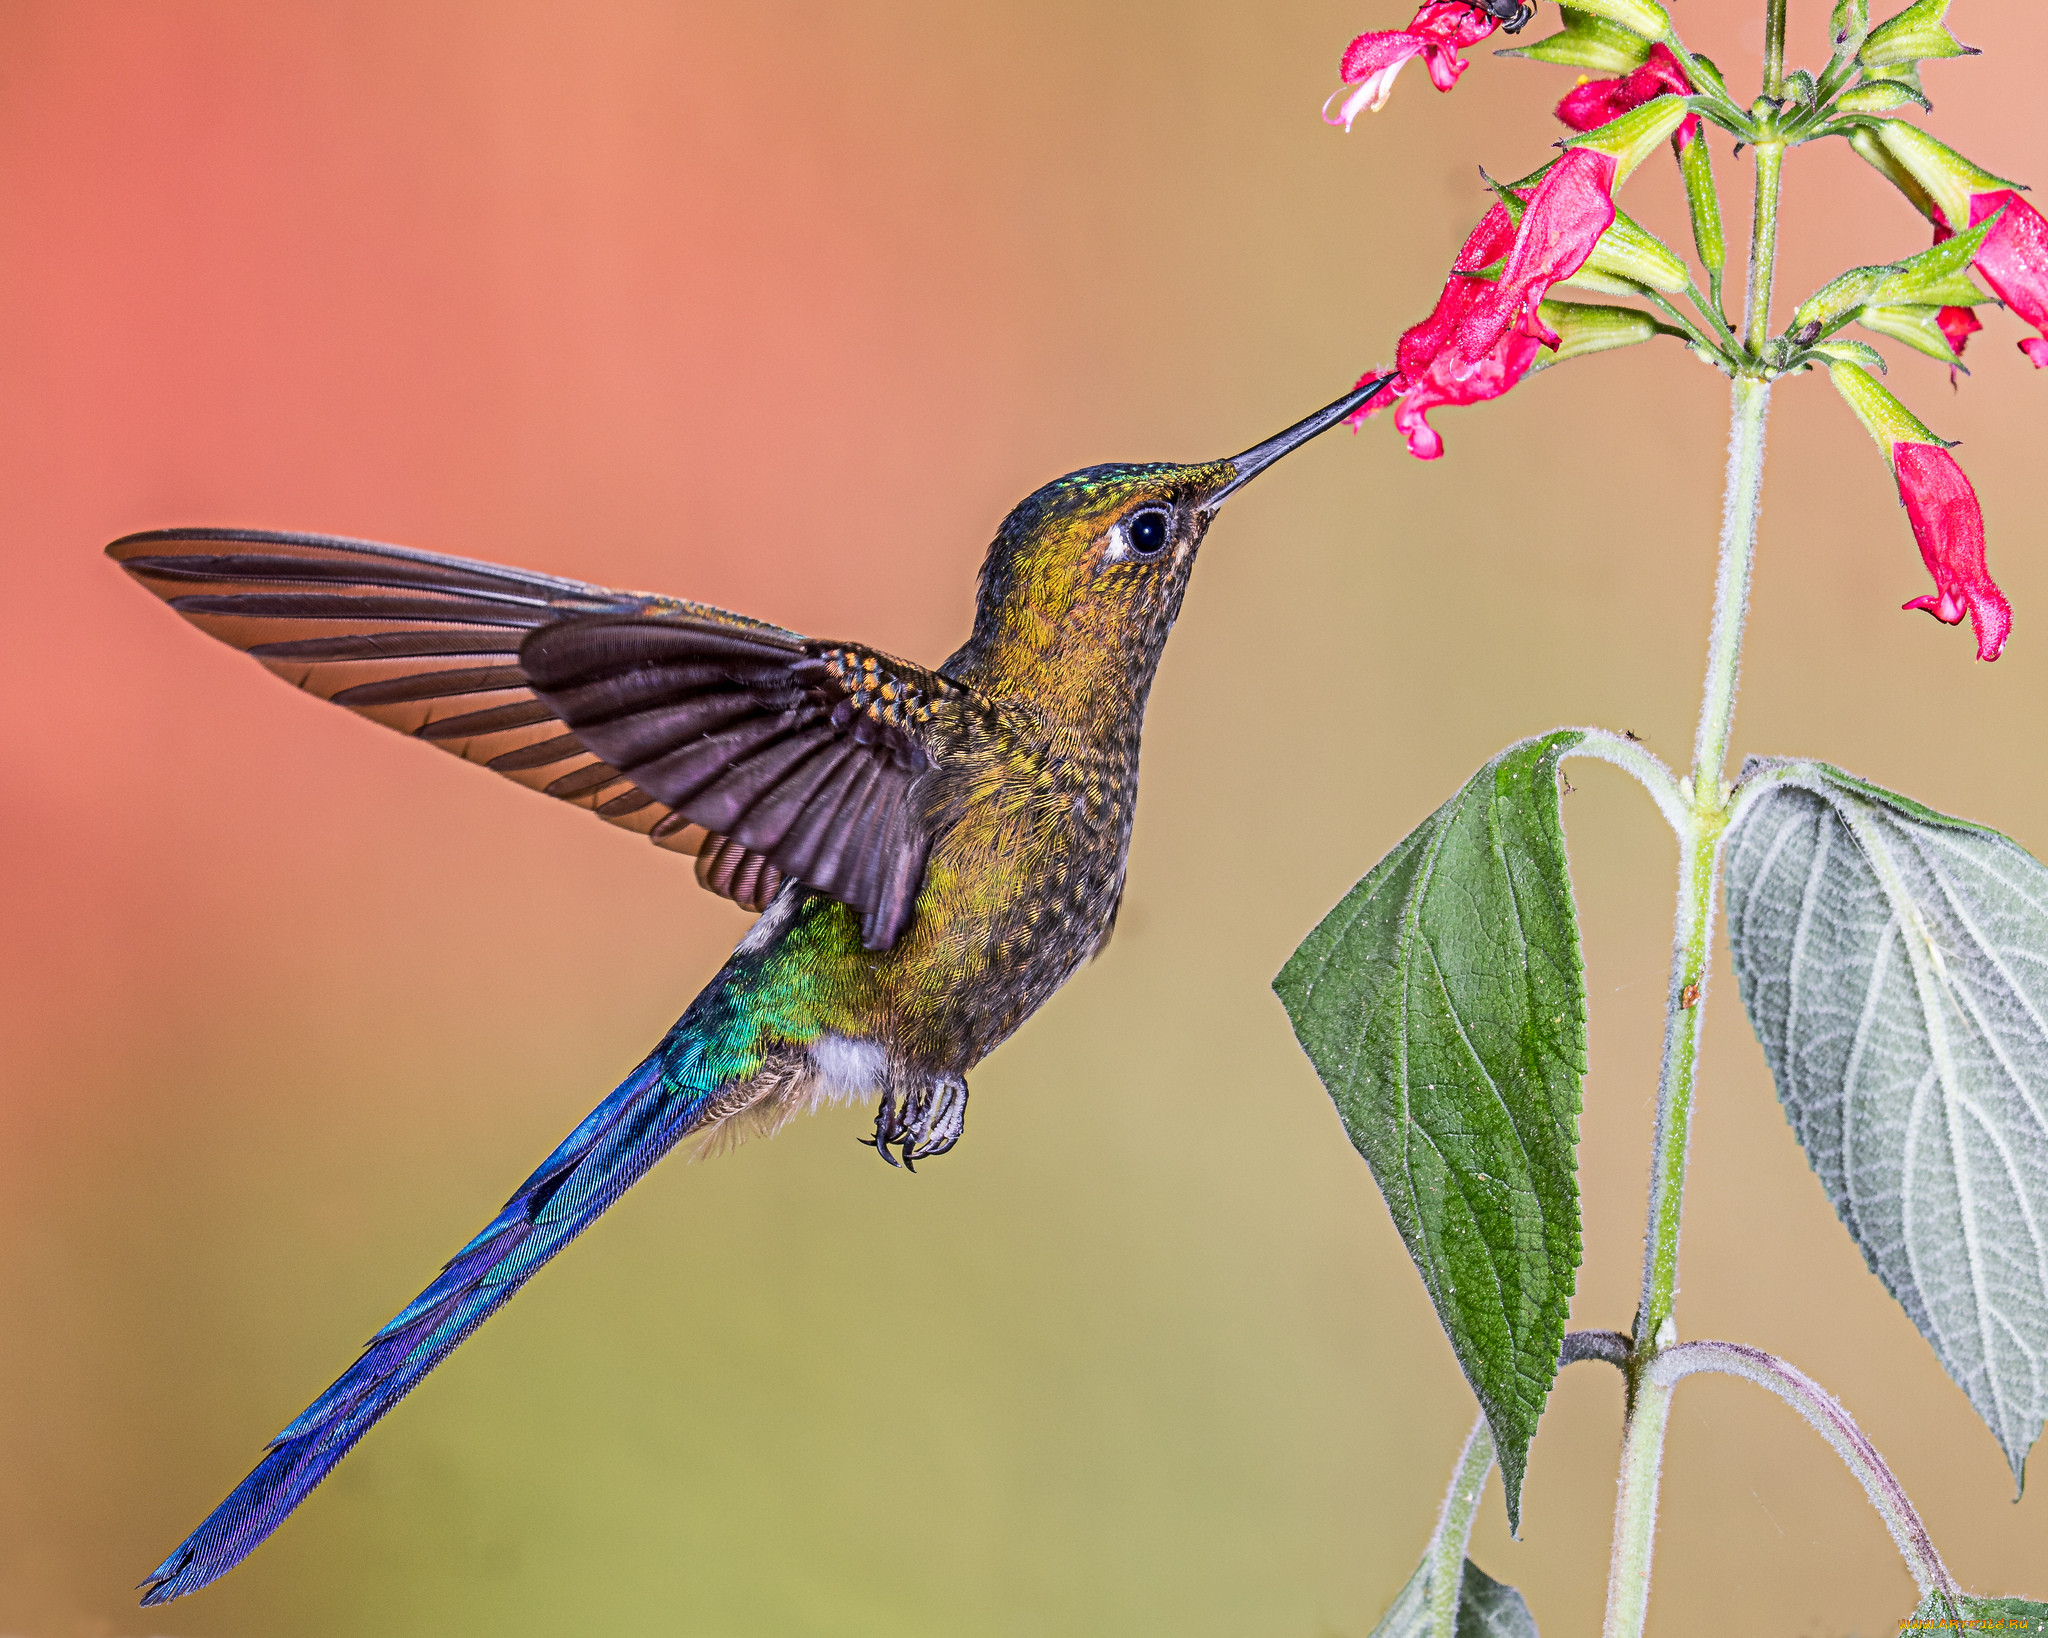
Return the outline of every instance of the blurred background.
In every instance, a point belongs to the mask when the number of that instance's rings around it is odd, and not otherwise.
[[[1495,175],[1540,163],[1570,71],[1478,57],[1451,98],[1414,70],[1348,139],[1316,118],[1349,36],[1406,21],[1396,3],[815,6],[356,0],[318,6],[14,0],[0,10],[0,670],[11,744],[0,774],[0,1633],[35,1638],[595,1633],[1365,1635],[1413,1566],[1470,1414],[1470,1399],[1385,1210],[1266,986],[1296,941],[1360,874],[1499,746],[1563,722],[1630,728],[1675,762],[1690,750],[1726,421],[1723,383],[1672,346],[1573,362],[1489,407],[1443,415],[1447,458],[1414,463],[1387,424],[1327,438],[1239,500],[1213,534],[1154,697],[1128,900],[1115,944],[977,1075],[969,1141],[912,1179],[878,1165],[844,1110],[710,1164],[666,1164],[391,1417],[250,1563],[194,1600],[144,1613],[131,1588],[665,1027],[747,925],[671,855],[291,691],[175,619],[99,556],[117,534],[192,521],[349,533],[697,598],[936,662],[964,635],[980,550],[1015,498],[1075,465],[1234,452],[1337,395],[1426,309]],[[2048,569],[2037,548],[2043,393],[1994,313],[1961,388],[1898,346],[1893,383],[1965,455],[2019,625],[2003,661],[1898,604],[1929,589],[1879,455],[1822,382],[1779,393],[1738,749],[1817,755],[2048,850]],[[1967,1585],[2041,1595],[2048,1502],[2015,1503],[1997,1447],[1841,1231],[1793,1140],[1726,978],[1713,991],[1679,1322],[1782,1352],[1843,1396],[1896,1466]],[[1888,1634],[1914,1596],[1883,1529],[1831,1452],[1778,1403],[1735,1381],[1693,1380],[1676,1404],[1652,1631]],[[1567,813],[1590,962],[1592,1057],[1583,1140],[1587,1251],[1573,1323],[1625,1327],[1633,1310],[1671,891],[1672,845],[1644,796],[1607,767],[1575,763]],[[1533,1454],[1520,1544],[1490,1499],[1474,1550],[1555,1635],[1596,1629],[1604,1586],[1621,1384],[1592,1365],[1561,1380]],[[2048,150],[2027,98],[2048,63],[2030,8],[1964,4],[1953,19],[1985,57],[1929,68],[1940,133],[1994,170],[2041,179]],[[1781,296],[1926,243],[1923,224],[1845,149],[1811,149],[1789,164]],[[1763,5],[1683,0],[1687,37],[1753,89]],[[1686,243],[1675,167],[1655,160],[1630,185],[1628,210]],[[1824,57],[1825,6],[1797,0],[1797,57]],[[1747,219],[1743,174],[1714,136],[1731,224]]]

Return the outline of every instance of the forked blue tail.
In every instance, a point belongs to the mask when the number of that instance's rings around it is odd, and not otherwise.
[[[697,1124],[712,1096],[758,1064],[756,1031],[734,991],[730,967],[702,993],[659,1045],[538,1167],[490,1224],[455,1256],[432,1283],[373,1337],[362,1356],[273,1441],[256,1470],[144,1581],[143,1605],[156,1605],[195,1591],[231,1569],[266,1539],[372,1426],[523,1284]]]

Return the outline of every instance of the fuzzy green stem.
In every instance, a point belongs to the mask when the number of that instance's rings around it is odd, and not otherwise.
[[[1960,1598],[1960,1589],[1937,1551],[1922,1519],[1890,1468],[1841,1403],[1798,1369],[1760,1349],[1724,1342],[1693,1342],[1666,1348],[1645,1374],[1652,1386],[1668,1393],[1683,1376],[1708,1370],[1741,1377],[1769,1390],[1794,1408],[1828,1441],[1861,1484],[1891,1534],[1923,1597],[1937,1593],[1952,1601]]]
[[[1763,95],[1775,100],[1783,96],[1785,45],[1788,0],[1767,0],[1766,17]]]
[[[1764,98],[1758,104],[1757,178],[1745,320],[1748,365],[1732,385],[1730,443],[1715,602],[1688,799],[1692,823],[1681,834],[1679,889],[1652,1161],[1642,1287],[1630,1361],[1631,1398],[1623,1444],[1604,1638],[1641,1638],[1647,1615],[1661,1467],[1672,1387],[1654,1370],[1659,1353],[1677,1343],[1674,1317],[1683,1193],[1722,843],[1728,824],[1731,794],[1724,775],[1738,686],[1742,643],[1756,542],[1770,390],[1759,364],[1769,333],[1783,143],[1775,124],[1775,102],[1783,93],[1786,0],[1767,0]]]
[[[1746,301],[1746,342],[1752,358],[1760,357],[1768,339],[1777,232],[1777,218],[1784,147],[1781,140],[1768,140],[1756,144],[1756,196],[1753,222],[1752,249]]]
[[[1617,1527],[1613,1546],[1603,1638],[1640,1638],[1647,1617],[1662,1454],[1672,1389],[1645,1379],[1635,1387],[1623,1443],[1617,1504]]]
[[[1477,1418],[1460,1455],[1427,1551],[1429,1638],[1455,1638],[1464,1571],[1470,1535],[1484,1486],[1495,1460],[1495,1446],[1485,1414]]]
[[[1694,804],[1720,814],[1725,804],[1722,783],[1739,682],[1740,661],[1760,504],[1770,387],[1768,382],[1743,374],[1732,385],[1729,452],[1715,601],[1691,781]]]

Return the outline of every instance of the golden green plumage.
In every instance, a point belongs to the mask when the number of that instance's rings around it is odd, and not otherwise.
[[[823,1098],[876,1097],[875,1147],[901,1165],[950,1150],[964,1127],[967,1073],[1099,949],[1114,927],[1134,813],[1145,702],[1205,532],[1227,494],[1281,455],[1361,408],[1382,379],[1239,457],[1204,464],[1094,467],[1047,484],[1012,511],[985,557],[970,640],[936,671],[694,605],[368,543],[226,530],[167,530],[115,542],[111,555],[179,611],[303,687],[699,857],[700,879],[738,899],[773,895],[758,923],[656,1049],[540,1166],[489,1224],[276,1441],[255,1471],[147,1581],[147,1604],[202,1587],[252,1550],[400,1397],[676,1142],[770,1128]]]

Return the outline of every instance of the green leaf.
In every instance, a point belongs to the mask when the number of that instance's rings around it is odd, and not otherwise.
[[[1558,765],[1584,735],[1564,729],[1504,750],[1373,869],[1306,939],[1274,982],[1300,1040],[1333,1098],[1349,1136],[1370,1166],[1495,1437],[1511,1522],[1517,1523],[1527,1451],[1554,1377],[1581,1248],[1575,1153],[1585,1055],[1585,985],[1559,809]]]
[[[1652,43],[1623,27],[1592,16],[1571,6],[1562,6],[1560,10],[1564,27],[1557,33],[1526,46],[1496,51],[1495,56],[1522,58],[1593,70],[1610,75],[1626,74],[1647,61]]]
[[[1521,1594],[1514,1587],[1498,1583],[1468,1559],[1464,1560],[1455,1630],[1456,1638],[1538,1638],[1538,1629]],[[1429,1595],[1432,1579],[1427,1555],[1371,1634],[1369,1638],[1430,1638]]]
[[[1727,844],[1730,938],[1744,1002],[1805,1153],[1852,1237],[1996,1436],[2018,1481],[2048,1406],[2048,1100],[2048,870],[1999,832],[1936,812],[1821,763],[1751,760],[1742,782],[1767,781],[1742,807]]]
[[[1981,1598],[1966,1594],[1953,1598],[1938,1592],[1929,1594],[1899,1629],[1899,1638],[1909,1638],[1917,1631],[1940,1633],[1956,1631],[1958,1622],[1979,1623],[1974,1630],[2011,1633],[2016,1638],[2028,1633],[2037,1638],[2048,1631],[2048,1604],[2017,1598]]]

